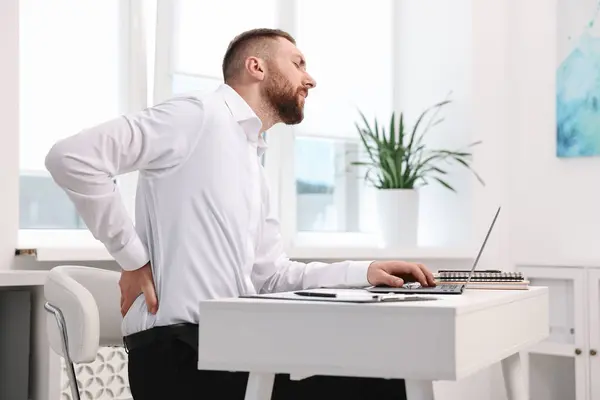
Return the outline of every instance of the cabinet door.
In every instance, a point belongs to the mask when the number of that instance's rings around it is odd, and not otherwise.
[[[530,281],[532,286],[546,286],[549,290],[549,337],[543,342],[528,350],[528,376],[530,399],[535,400],[565,399],[588,400],[589,395],[588,382],[589,359],[588,354],[588,339],[586,294],[587,290],[586,279],[586,272],[583,268],[559,267],[518,267],[519,271],[523,272]]]
[[[589,375],[591,400],[600,400],[600,311],[600,269],[588,269],[588,295],[589,301],[588,305],[589,315],[589,349],[590,371]]]

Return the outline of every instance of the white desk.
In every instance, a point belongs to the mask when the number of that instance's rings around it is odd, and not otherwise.
[[[202,301],[200,305],[199,356],[198,369],[250,371],[246,400],[265,400],[270,398],[275,373],[288,373],[294,376],[328,375],[391,378],[405,378],[408,400],[433,400],[433,381],[459,379],[501,361],[509,400],[525,400],[527,396],[519,352],[549,336],[548,289],[532,288],[526,291],[500,291],[468,290],[462,295],[437,296],[441,300],[420,302],[364,304],[252,299],[227,299]]]

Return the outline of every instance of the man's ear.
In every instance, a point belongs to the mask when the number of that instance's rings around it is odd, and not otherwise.
[[[265,65],[264,60],[257,57],[248,57],[245,62],[245,67],[248,74],[253,78],[260,81],[264,80],[265,74]]]

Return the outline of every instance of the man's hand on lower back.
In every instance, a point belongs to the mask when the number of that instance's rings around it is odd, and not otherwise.
[[[148,263],[137,270],[129,271],[122,270],[119,282],[121,293],[121,314],[124,317],[135,300],[140,294],[144,294],[149,313],[156,314],[158,307],[158,302],[150,263]]]
[[[435,280],[432,273],[425,265],[418,263],[414,263],[402,261],[375,261],[368,267],[367,278],[370,284],[375,286],[380,285],[384,285],[394,287],[400,287],[406,282],[417,281],[424,287],[435,286]]]

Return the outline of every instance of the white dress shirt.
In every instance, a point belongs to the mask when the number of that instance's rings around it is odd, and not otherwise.
[[[347,261],[328,264],[319,262],[303,263],[291,261],[284,252],[278,221],[269,202],[269,190],[260,157],[267,147],[261,132],[261,121],[245,101],[229,85],[223,85],[213,93],[202,95],[194,93],[178,97],[136,113],[119,117],[56,143],[46,158],[46,165],[56,182],[66,191],[94,237],[101,241],[123,270],[133,270],[151,262],[159,305],[156,315],[148,313],[143,294],[138,297],[123,320],[122,331],[126,335],[156,326],[186,322],[199,323],[199,302],[204,299],[230,297],[249,294],[322,287],[367,286],[367,269],[370,261]],[[135,227],[127,212],[113,179],[117,174],[140,170],[136,199]]]

